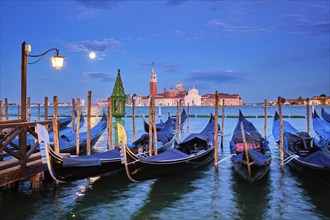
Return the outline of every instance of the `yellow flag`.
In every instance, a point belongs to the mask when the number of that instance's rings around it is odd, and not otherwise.
[[[119,123],[117,123],[118,135],[118,142],[121,143],[122,141],[123,146],[126,146],[127,139],[126,134],[126,132],[123,126]]]

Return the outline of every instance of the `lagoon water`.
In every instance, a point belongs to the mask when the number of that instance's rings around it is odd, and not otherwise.
[[[137,183],[130,182],[125,174],[87,179],[62,184],[56,189],[51,181],[45,181],[43,189],[35,190],[30,189],[30,182],[21,182],[18,191],[0,190],[0,219],[126,219],[309,219],[330,219],[330,183],[325,183],[300,175],[286,167],[283,174],[280,170],[279,161],[276,157],[278,150],[271,132],[273,118],[268,118],[267,136],[274,156],[270,168],[269,174],[259,182],[252,184],[246,182],[234,173],[230,159],[221,162],[217,173],[212,165],[200,170],[178,176],[165,178]],[[219,146],[219,159],[226,157],[229,153],[229,142],[238,118],[225,118],[223,150]],[[190,117],[188,133],[186,124],[181,139],[191,132],[199,132],[207,123],[208,117]],[[283,115],[295,115],[306,116],[306,106],[283,106]],[[245,106],[240,108],[245,116],[256,116],[264,114],[264,109],[260,106]],[[214,111],[214,107],[190,107],[190,115],[208,115]],[[306,118],[287,118],[299,131],[306,131]],[[93,153],[105,151],[106,147],[107,134],[104,133],[94,148]],[[129,143],[132,141],[132,118],[126,117],[124,121]],[[264,118],[248,118],[263,135],[264,125]],[[162,120],[166,120],[169,111],[171,115],[176,115],[176,107],[162,107]],[[137,130],[137,137],[143,133],[143,119],[139,116],[136,120]],[[238,115],[238,107],[226,107],[225,115]],[[136,115],[148,114],[148,107],[137,107]],[[70,107],[60,107],[59,114],[70,114]],[[92,107],[92,114],[98,115],[102,113],[102,107]],[[37,109],[32,107],[32,120],[37,119]],[[268,115],[274,116],[275,107],[269,107]],[[92,117],[93,126],[99,121],[100,117]],[[17,113],[17,107],[10,107],[10,113]],[[131,115],[132,108],[127,107],[127,115]],[[311,122],[311,136],[315,135]],[[326,111],[330,112],[330,107],[325,105]],[[317,106],[316,108],[319,114],[321,107]]]

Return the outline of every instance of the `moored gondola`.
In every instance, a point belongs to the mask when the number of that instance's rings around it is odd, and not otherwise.
[[[209,122],[202,132],[191,134],[178,145],[171,149],[153,156],[139,157],[134,154],[128,147],[124,147],[124,153],[123,153],[125,164],[126,173],[131,181],[140,181],[168,176],[191,171],[195,169],[203,166],[213,161],[214,157],[214,117],[211,115]]]
[[[47,144],[42,148],[43,154],[47,157],[47,161],[48,168],[53,178],[57,181],[72,181],[89,177],[93,177],[103,175],[108,175],[116,173],[124,170],[124,167],[121,161],[120,151],[117,149],[109,150],[105,152],[89,155],[72,157],[64,156],[55,153],[53,149]],[[171,148],[175,139],[175,135],[173,134],[173,120],[171,119],[166,122],[165,130],[160,131],[157,135],[158,139],[158,151],[161,152]],[[140,154],[143,154],[142,149],[146,149],[149,143],[146,139],[142,138],[147,136],[143,135],[137,141],[130,145],[132,151],[134,151]],[[164,134],[164,133],[172,132],[171,134]],[[44,138],[40,138],[39,140],[44,140]]]
[[[63,133],[60,133],[59,138],[59,144],[60,152],[62,153],[66,153],[75,154],[76,150],[76,132],[67,132]],[[106,129],[107,127],[107,118],[104,112],[103,115],[101,119],[90,131],[91,137],[91,146],[94,146]],[[79,153],[81,154],[86,152],[87,142],[87,131],[79,133]]]
[[[183,108],[180,116],[181,122],[181,128],[182,128],[184,124],[187,119],[187,117],[188,117],[186,112],[184,108]],[[164,128],[165,124],[161,119],[159,123],[156,123],[156,131],[158,131]],[[145,132],[149,132],[149,124],[145,121],[147,120],[143,120],[144,126],[144,128]],[[175,124],[176,122],[176,117],[172,116],[168,117],[171,118],[172,118],[174,122]]]
[[[321,115],[323,119],[329,123],[330,123],[330,113],[326,112],[322,106],[321,113]]]
[[[269,142],[263,138],[263,137],[251,122],[246,119],[243,115],[241,111],[239,111],[239,118],[230,143],[230,149],[232,156],[231,158],[235,172],[239,174],[242,178],[250,182],[256,181],[262,178],[269,171],[269,167],[271,162],[271,155],[270,150],[268,146]],[[246,146],[244,146],[242,131],[242,126],[244,130],[243,131],[246,138]]]
[[[325,147],[326,145],[329,150],[330,148],[330,123],[320,118],[315,109],[314,108],[313,115],[313,128],[314,130],[320,138],[320,141]],[[322,109],[323,111],[323,108]]]
[[[329,182],[330,180],[330,153],[316,138],[312,138],[307,132],[300,132],[295,128],[287,121],[283,119],[283,147],[285,162],[292,168],[302,174]],[[275,114],[272,131],[276,142],[279,143],[280,137],[280,123],[279,116],[276,111]]]

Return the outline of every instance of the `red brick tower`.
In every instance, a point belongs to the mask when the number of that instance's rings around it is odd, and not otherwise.
[[[154,97],[157,93],[157,79],[156,72],[154,70],[154,63],[152,63],[152,70],[150,76],[150,95]]]

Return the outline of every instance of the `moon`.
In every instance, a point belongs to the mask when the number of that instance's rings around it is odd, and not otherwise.
[[[94,59],[96,56],[97,55],[93,52],[90,52],[89,55],[90,59]]]

